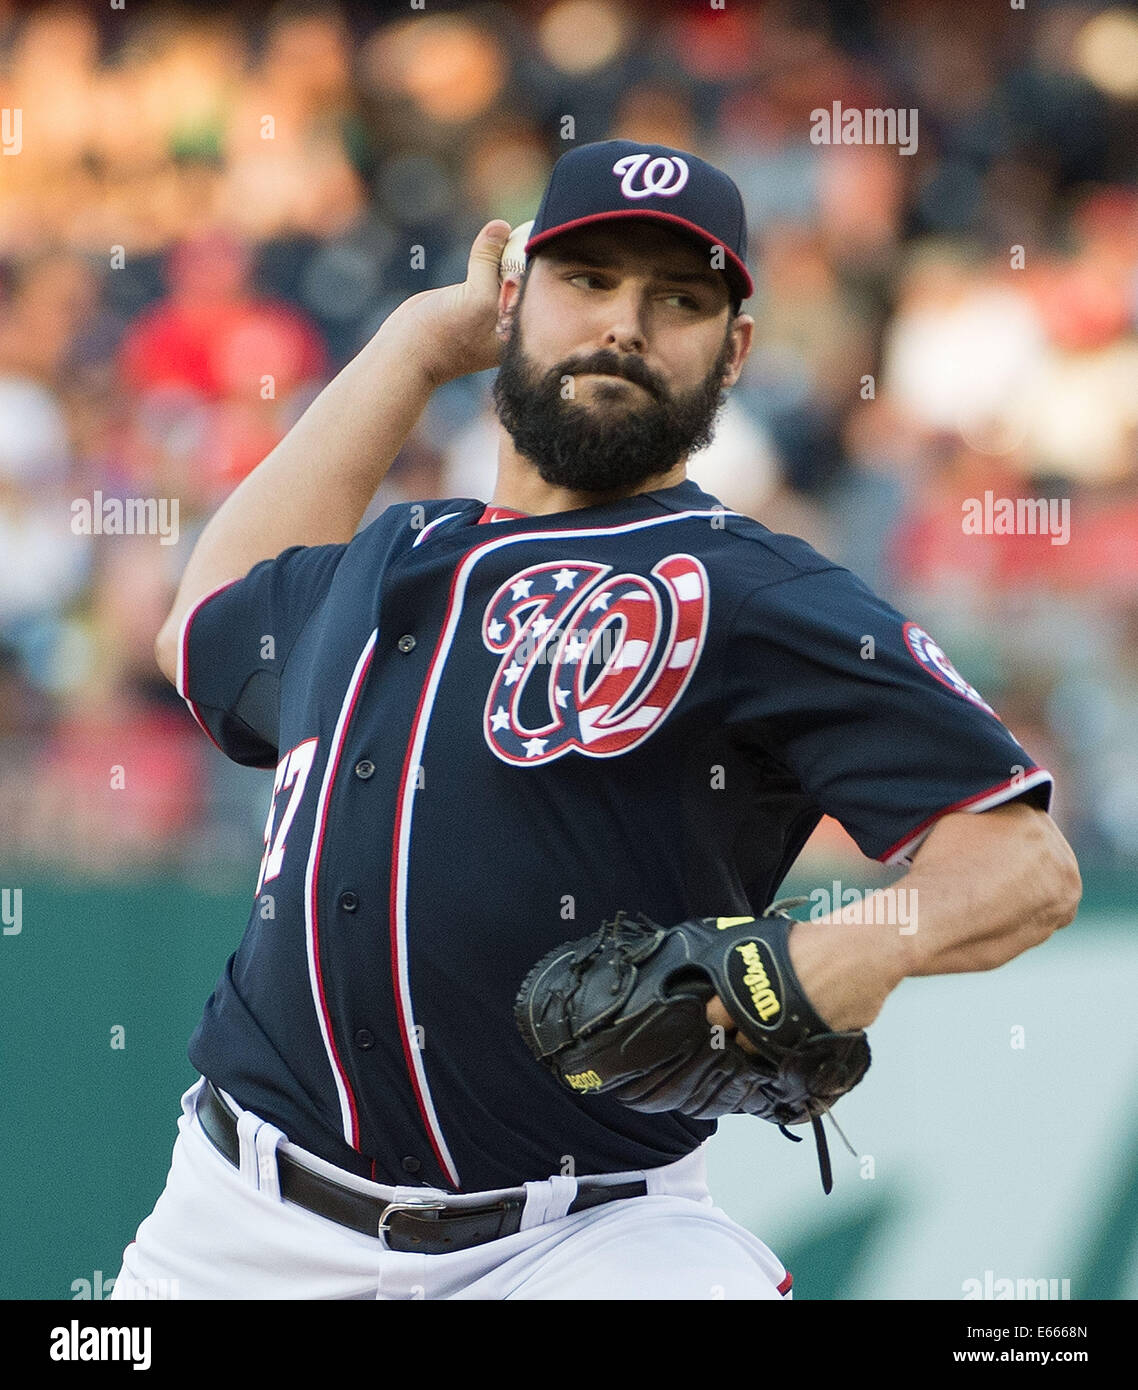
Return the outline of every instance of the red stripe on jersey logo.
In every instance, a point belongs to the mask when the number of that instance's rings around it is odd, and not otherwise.
[[[916,661],[931,675],[941,683],[998,719],[998,715],[979,693],[958,671],[942,649],[923,628],[911,621],[904,624],[903,635],[907,648]]]
[[[650,737],[673,709],[690,680],[703,648],[708,620],[709,578],[700,560],[688,554],[672,554],[653,566],[650,579],[640,574],[611,574],[611,566],[588,561],[561,560],[528,566],[503,583],[488,603],[481,626],[484,645],[501,658],[484,709],[484,733],[491,750],[505,762],[529,765],[547,762],[573,750],[594,758],[624,754]]]

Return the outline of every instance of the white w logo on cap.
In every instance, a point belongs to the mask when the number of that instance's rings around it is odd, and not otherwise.
[[[652,157],[646,152],[621,157],[613,167],[612,173],[622,175],[621,192],[627,198],[641,198],[654,195],[671,196],[679,193],[686,184],[689,174],[689,165],[681,157],[661,156]],[[634,180],[643,168],[642,187],[634,187]]]

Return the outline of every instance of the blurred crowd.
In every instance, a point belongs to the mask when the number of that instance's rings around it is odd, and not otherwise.
[[[570,144],[617,136],[691,149],[728,170],[743,190],[751,232],[756,344],[711,445],[688,472],[727,504],[817,545],[926,627],[1058,783],[1054,812],[1085,863],[1138,864],[1138,15],[1130,7],[1035,0],[1027,7],[917,0],[857,4],[571,0],[508,4],[200,6],[0,3],[0,861],[25,858],[93,872],[174,865],[211,876],[248,854],[268,802],[264,778],[233,767],[211,748],[153,664],[152,643],[199,528],[404,297],[463,277],[471,237],[489,217],[532,218],[552,162]],[[486,373],[438,390],[368,513],[409,497],[490,495],[496,433]],[[961,511],[986,497],[1063,499],[1070,536],[968,533]],[[917,147],[812,142],[814,110],[915,110]],[[78,501],[178,499],[178,537],[95,534],[76,523]],[[827,822],[812,852],[849,853],[843,832]]]

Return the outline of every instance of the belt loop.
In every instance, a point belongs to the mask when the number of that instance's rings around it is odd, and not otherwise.
[[[277,1201],[282,1201],[277,1153],[278,1147],[285,1139],[283,1132],[265,1121],[257,1129],[255,1139],[255,1148],[257,1160],[259,1191]]]
[[[277,1200],[281,1201],[277,1148],[285,1139],[284,1133],[249,1110],[241,1110],[237,1116],[237,1134],[240,1150],[240,1176],[247,1185]]]
[[[250,1111],[241,1111],[237,1118],[237,1132],[240,1154],[239,1172],[243,1182],[255,1189],[259,1189],[259,1157],[256,1146],[256,1133],[261,1124],[260,1118]]]
[[[573,1177],[555,1175],[546,1180],[525,1182],[526,1202],[521,1217],[520,1230],[527,1230],[565,1216],[577,1193],[577,1180]]]

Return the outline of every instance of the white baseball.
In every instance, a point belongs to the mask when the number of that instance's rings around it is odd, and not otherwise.
[[[517,226],[511,233],[503,249],[499,267],[499,278],[500,284],[508,274],[520,276],[525,272],[526,262],[524,247],[530,235],[533,225],[532,219]]]

